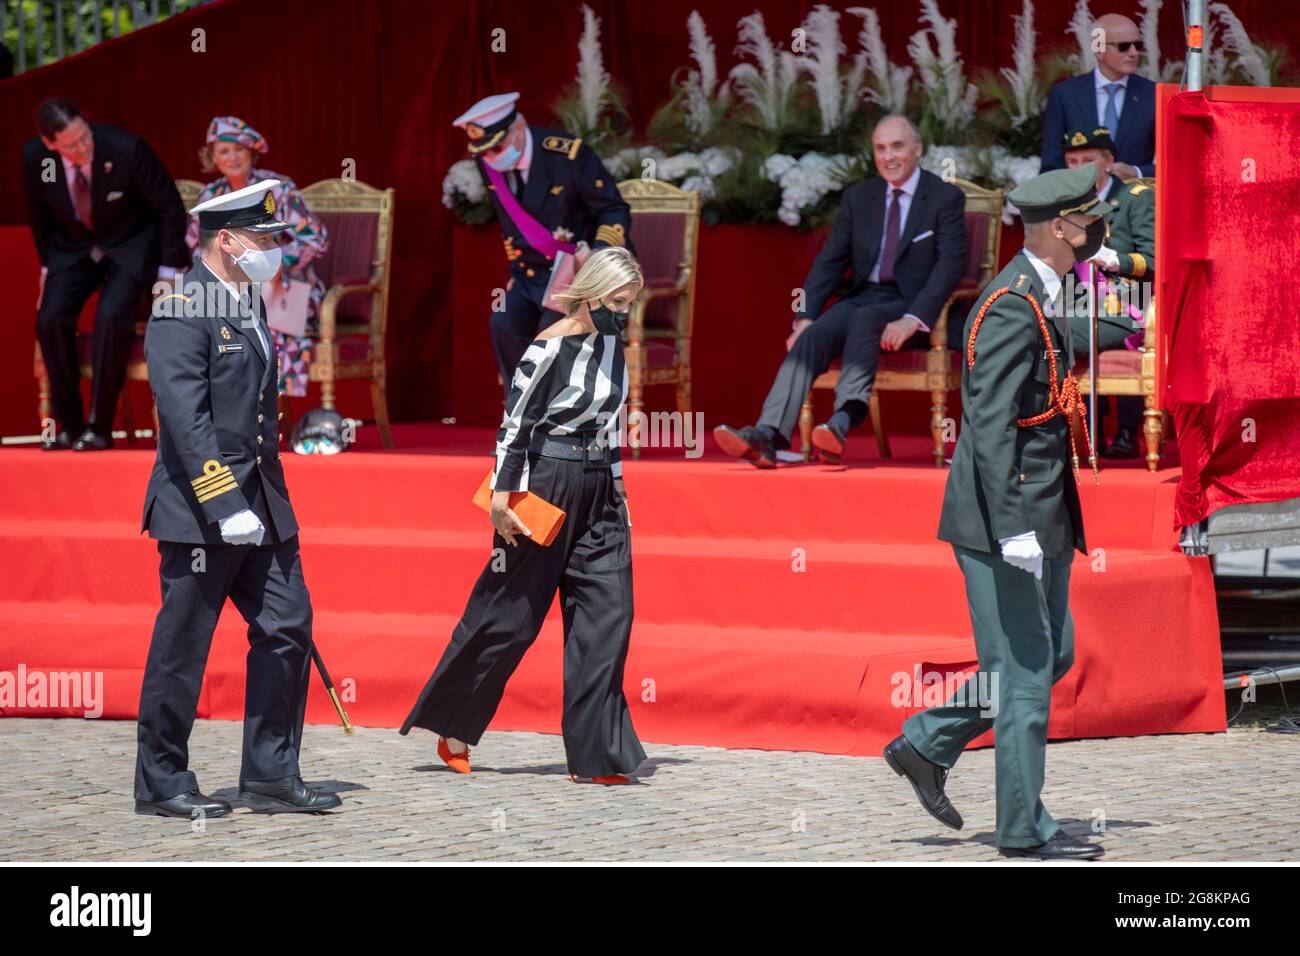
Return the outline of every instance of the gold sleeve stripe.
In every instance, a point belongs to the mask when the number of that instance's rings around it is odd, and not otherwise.
[[[202,483],[193,485],[193,489],[196,494],[201,494],[216,486],[225,484],[229,481],[234,480],[233,474],[227,472]]]
[[[582,141],[580,137],[573,140],[568,153],[568,159],[573,160],[576,156],[576,154]]]
[[[624,231],[621,224],[615,224],[613,225],[602,225],[598,227],[595,236],[595,241],[602,242],[612,246],[624,246]]]
[[[1136,252],[1130,254],[1133,264],[1132,275],[1136,278],[1140,278],[1146,273],[1147,265],[1145,257],[1141,254]]]
[[[215,478],[230,474],[231,470],[228,465],[218,463],[214,461],[210,461],[205,464],[203,474],[191,480],[191,484],[196,487]]]
[[[232,476],[226,483],[215,486],[210,489],[197,494],[197,500],[201,503],[238,488],[238,484]]]

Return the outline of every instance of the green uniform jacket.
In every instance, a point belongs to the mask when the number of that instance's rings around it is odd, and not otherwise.
[[[1122,277],[1154,282],[1156,265],[1155,254],[1155,189],[1142,183],[1125,184],[1112,174],[1112,183],[1106,199],[1102,201],[1109,227],[1109,234],[1105,244],[1118,254],[1119,266],[1116,274]]]
[[[997,289],[1011,289],[992,302],[976,337],[973,369],[962,353],[962,426],[945,488],[938,538],[974,550],[1000,555],[1000,539],[1033,530],[1046,558],[1064,558],[1072,546],[1087,554],[1077,486],[1073,475],[1067,418],[1060,414],[1037,426],[1019,427],[1015,421],[1041,413],[1048,408],[1050,372],[1043,335],[1027,295],[1031,293],[1042,308],[1046,293],[1029,259],[1021,252],[995,277],[968,316],[962,343],[969,343],[974,318]],[[1067,317],[1063,316],[1046,319],[1057,359],[1058,383],[1074,365]]]

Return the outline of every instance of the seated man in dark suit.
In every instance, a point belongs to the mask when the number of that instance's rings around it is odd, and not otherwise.
[[[962,274],[965,250],[963,190],[918,167],[923,148],[919,131],[906,117],[893,115],[880,119],[871,136],[878,177],[851,185],[843,194],[842,207],[827,242],[814,261],[804,286],[804,300],[787,343],[788,353],[777,374],[757,425],[736,429],[723,424],[714,429],[714,438],[725,452],[765,469],[776,466],[776,450],[788,448],[803,402],[813,382],[837,356],[843,358],[832,418],[813,431],[813,443],[822,462],[839,463],[848,431],[865,418],[881,350],[898,351],[916,332],[928,332]],[[852,273],[847,293],[822,315],[822,310],[843,279],[846,268]]]
[[[1063,135],[1070,130],[1103,126],[1112,131],[1116,150],[1113,172],[1124,180],[1155,175],[1155,84],[1136,73],[1144,48],[1137,26],[1128,18],[1118,14],[1106,14],[1097,19],[1093,30],[1103,30],[1106,38],[1105,50],[1097,56],[1097,66],[1093,71],[1059,82],[1050,90],[1043,118],[1041,171],[1065,168],[1066,162],[1060,144]]]
[[[42,269],[36,329],[48,375],[58,428],[42,443],[45,449],[101,450],[112,446],[111,430],[135,333],[136,309],[157,278],[169,278],[189,265],[190,257],[185,241],[187,217],[171,175],[146,142],[128,131],[98,123],[88,123],[70,101],[54,99],[41,103],[36,117],[40,135],[23,146],[23,182],[30,226]],[[77,319],[85,302],[96,289],[99,293],[93,344],[93,399],[88,420],[83,412],[76,338]]]

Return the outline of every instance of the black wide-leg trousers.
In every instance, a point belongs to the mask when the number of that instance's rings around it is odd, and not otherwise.
[[[622,684],[633,619],[630,529],[608,464],[530,455],[529,489],[567,512],[555,541],[544,547],[518,533],[515,548],[494,532],[492,554],[472,590],[464,612],[438,664],[400,730],[405,735],[414,726],[477,745],[497,709],[507,682],[538,633],[558,589],[562,600],[564,643],[562,734],[569,772],[582,778],[632,772],[646,757],[635,733]]]
[[[284,542],[259,545],[204,545],[159,541],[162,605],[157,617],[143,679],[139,712],[135,800],[162,801],[198,787],[197,778],[188,766],[188,741],[193,726],[212,636],[228,596],[247,622],[250,648],[247,657],[241,782],[277,780],[299,774],[299,755],[311,665],[312,609],[301,566],[298,535]]]

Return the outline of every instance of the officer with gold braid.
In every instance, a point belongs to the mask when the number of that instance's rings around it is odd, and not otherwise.
[[[275,179],[255,183],[193,207],[199,223],[199,255],[173,291],[157,297],[145,337],[145,353],[159,421],[156,459],[148,485],[142,525],[158,543],[162,603],[154,628],[141,689],[135,793],[137,813],[182,818],[225,816],[233,810],[230,802],[204,795],[188,765],[188,745],[213,632],[228,597],[249,625],[240,796],[256,808],[312,812],[339,807],[339,796],[307,788],[299,773],[299,756],[312,646],[312,610],[299,556],[298,528],[280,460],[275,345],[264,325],[260,284],[274,279],[281,264],[277,236],[289,226],[276,218]]]
[[[1098,197],[1108,225],[1108,236],[1092,262],[1105,274],[1099,279],[1098,300],[1098,351],[1125,349],[1137,351],[1143,347],[1143,313],[1155,280],[1155,188],[1141,182],[1124,182],[1113,172],[1115,149],[1110,130],[1104,126],[1066,131],[1060,144],[1069,169],[1092,163],[1098,168]],[[1113,441],[1097,450],[1103,457],[1115,459],[1138,458],[1137,436],[1141,428],[1144,401],[1136,396],[1119,396],[1118,401],[1118,427]],[[1075,268],[1080,281],[1077,288],[1086,296],[1086,274],[1082,263]],[[1099,412],[1104,416],[1109,410],[1109,396],[1100,396]],[[1087,314],[1087,299],[1079,297],[1076,314]]]
[[[1044,859],[1092,859],[1103,849],[1064,833],[1041,802],[1052,685],[1069,671],[1074,659],[1073,624],[1069,609],[1069,582],[1075,550],[1087,554],[1075,470],[1088,453],[1086,433],[1075,434],[1070,421],[1082,421],[1083,405],[1074,375],[1071,329],[1062,291],[1064,275],[1096,254],[1105,230],[1096,193],[1096,166],[1044,173],[1016,187],[1009,196],[1025,221],[1025,246],[991,282],[968,317],[963,331],[962,424],[944,494],[937,537],[952,544],[964,581],[982,682],[990,699],[972,702],[965,686],[943,704],[912,715],[883,753],[888,766],[909,781],[924,809],[944,825],[959,830],[964,822],[944,792],[948,773],[969,743],[992,727],[995,736],[996,842],[1003,854]]]
[[[589,252],[608,246],[631,246],[631,210],[620,194],[615,181],[590,145],[566,131],[529,125],[515,106],[520,94],[512,92],[485,97],[452,122],[466,132],[469,155],[475,160],[500,222],[509,273],[503,311],[493,311],[489,321],[490,334],[504,389],[508,395],[516,365],[540,330],[562,319],[561,313],[545,307],[543,301],[558,251],[574,256],[573,265],[580,266]]]

